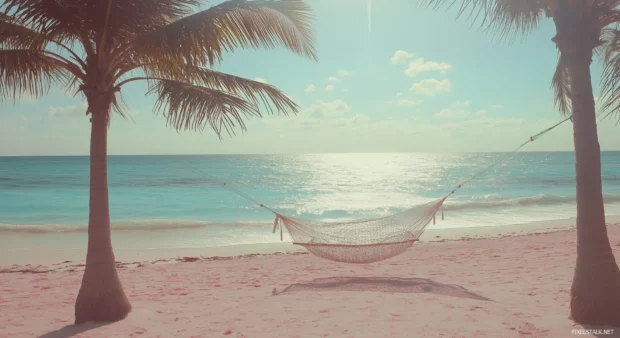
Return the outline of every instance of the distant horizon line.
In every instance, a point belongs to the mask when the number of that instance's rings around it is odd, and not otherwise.
[[[420,151],[416,152],[317,152],[295,153],[198,153],[176,154],[108,154],[108,157],[113,156],[262,156],[285,155],[311,155],[334,154],[406,154],[469,154],[492,153],[510,153],[513,151],[483,151],[461,152],[429,152]],[[83,154],[77,155],[0,155],[0,158],[17,157],[89,157],[89,154]],[[556,150],[546,151],[534,150],[532,151],[519,151],[519,153],[574,153],[574,150]],[[620,152],[620,148],[619,150],[601,150],[601,153],[610,152]]]

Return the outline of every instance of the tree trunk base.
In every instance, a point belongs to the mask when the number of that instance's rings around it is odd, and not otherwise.
[[[116,271],[116,267],[113,264],[112,267],[105,268],[97,267],[94,269],[87,269],[84,274],[81,287],[79,291],[75,306],[75,324],[80,324],[91,321],[96,322],[114,322],[124,319],[131,311],[131,305],[124,292]]]
[[[601,326],[611,326],[620,327],[620,285],[618,285],[614,293],[617,296],[610,295],[610,298],[592,300],[581,297],[571,292],[571,300],[570,305],[571,315],[571,319],[577,323],[584,325]]]

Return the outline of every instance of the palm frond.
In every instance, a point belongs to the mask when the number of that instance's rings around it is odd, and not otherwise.
[[[620,0],[595,0],[592,9],[592,13],[600,27],[603,28],[613,24],[616,24],[620,22]]]
[[[601,97],[603,104],[601,112],[607,116],[612,115],[616,115],[620,117],[620,31],[616,31],[614,39],[606,45],[608,49],[605,54],[606,56],[605,60],[606,60],[605,66],[601,80]]]
[[[615,44],[620,43],[620,33],[618,33],[618,28],[612,28],[608,27],[602,29],[600,35],[600,44],[594,48],[594,56],[596,57],[597,61],[605,63],[611,57],[610,53],[613,49],[611,46]]]
[[[221,61],[223,53],[238,48],[256,48],[263,47],[271,49],[277,46],[283,46],[296,53],[317,60],[311,25],[312,18],[310,7],[302,0],[255,1],[233,0],[212,7],[206,10],[178,20],[138,38],[133,45],[133,51],[141,58],[148,60],[180,60],[191,65],[213,65]]]
[[[156,93],[158,97],[155,107],[156,112],[162,112],[167,120],[167,124],[177,130],[203,130],[208,124],[220,138],[224,129],[230,136],[236,126],[245,131],[244,119],[251,116],[262,117],[256,106],[238,97],[220,91],[172,80],[153,80],[149,93]]]
[[[13,20],[4,18],[0,18],[0,46],[6,47],[8,49],[17,49],[21,48],[28,49],[42,49],[49,40],[46,36],[25,26],[18,24]]]
[[[200,1],[196,0],[116,0],[112,1],[84,1],[84,12],[87,19],[85,23],[85,29],[89,31],[91,38],[98,43],[102,42],[102,33],[106,31],[106,44],[111,45],[112,40],[126,42],[136,37],[166,25],[181,17],[192,13],[192,7],[200,5]]]
[[[122,117],[126,118],[130,117],[128,113],[126,112],[127,110],[127,106],[125,102],[121,93],[120,92],[115,94],[112,98],[112,110]]]
[[[552,86],[554,93],[554,104],[562,114],[566,115],[571,113],[571,96],[570,75],[567,56],[560,52],[560,55],[552,81]]]
[[[212,89],[226,92],[236,96],[240,96],[254,105],[262,104],[267,109],[268,113],[273,113],[273,107],[279,113],[287,114],[290,112],[296,113],[299,109],[296,103],[274,86],[264,83],[200,67],[186,66],[180,66],[171,73],[162,72],[155,69],[150,70],[146,68],[145,73],[150,74],[156,77],[161,77],[179,80]]]
[[[40,32],[45,32],[46,37],[62,42],[72,41],[83,39],[85,31],[83,23],[86,19],[83,9],[85,1],[81,0],[5,0],[0,8],[4,7],[4,13],[10,13],[11,17],[34,30]]]
[[[525,35],[536,29],[539,23],[544,17],[547,8],[546,4],[547,0],[462,0],[461,5],[458,11],[457,18],[466,14],[473,24],[479,24],[481,29],[491,31],[501,38],[509,38],[515,36],[515,33],[521,33]],[[426,7],[430,7],[436,10],[443,8],[451,8],[458,0],[414,0]]]
[[[12,97],[14,100],[23,93],[27,93],[35,97],[38,97],[47,93],[54,84],[70,81],[73,77],[62,61],[50,56],[43,51],[37,50],[6,50],[0,49],[0,100]]]
[[[613,29],[606,29],[602,35],[602,39],[605,43],[601,46],[605,49],[603,53],[605,62],[610,62],[614,55],[620,52],[620,25]]]

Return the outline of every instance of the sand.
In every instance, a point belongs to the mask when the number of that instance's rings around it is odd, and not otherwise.
[[[566,231],[502,238],[426,242],[418,243],[405,254],[383,262],[360,266],[334,263],[304,253],[252,255],[214,258],[191,257],[145,262],[119,262],[120,276],[134,309],[127,319],[113,324],[72,326],[74,301],[78,291],[82,266],[74,261],[56,265],[17,265],[4,268],[0,274],[0,337],[343,337],[567,337],[586,332],[572,330],[599,330],[596,336],[605,337],[614,328],[585,328],[572,322],[568,317],[569,294],[575,259],[575,231]],[[620,226],[609,226],[609,235],[616,258],[620,257]]]

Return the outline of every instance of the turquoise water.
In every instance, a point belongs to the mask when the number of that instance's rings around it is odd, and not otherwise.
[[[271,235],[272,214],[211,182],[212,178],[227,182],[260,202],[285,214],[304,218],[332,220],[380,217],[444,196],[458,184],[501,157],[506,161],[462,188],[446,203],[446,220],[430,227],[447,228],[482,226],[496,226],[575,217],[574,157],[572,153],[542,153],[488,154],[324,154],[302,155],[215,155],[193,156],[109,156],[109,178],[111,213],[115,238],[130,232],[149,230],[166,233],[155,245],[195,247],[278,241],[280,236]],[[55,234],[83,233],[88,219],[88,157],[0,157],[0,233],[24,236]],[[602,157],[604,194],[607,215],[620,215],[620,152],[604,152]]]

